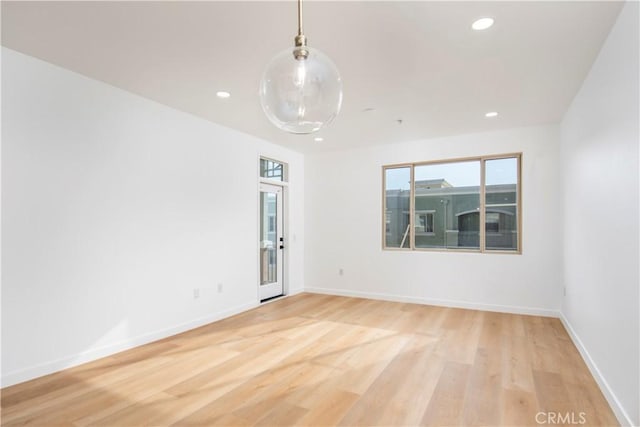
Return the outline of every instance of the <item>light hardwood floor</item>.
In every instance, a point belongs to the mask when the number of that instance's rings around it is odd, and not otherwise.
[[[225,320],[84,365],[2,390],[2,425],[83,426],[195,425],[204,426],[224,425],[235,426],[272,425],[347,426],[370,425],[399,426],[428,425],[446,426],[453,425],[536,425],[537,412],[573,414],[572,422],[586,421],[586,425],[617,425],[617,421],[584,363],[558,319],[300,293]],[[538,415],[540,421],[550,420]]]

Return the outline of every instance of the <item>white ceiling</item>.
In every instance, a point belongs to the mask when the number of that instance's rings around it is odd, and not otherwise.
[[[3,45],[195,115],[304,152],[378,144],[555,122],[560,120],[583,81],[620,10],[622,2],[447,2],[305,1],[305,31],[310,45],[327,53],[339,67],[344,83],[343,110],[333,124],[318,133],[326,140],[321,143],[313,142],[314,135],[291,135],[275,129],[262,113],[257,93],[260,78],[265,65],[275,53],[292,46],[296,28],[296,2],[2,2],[2,41]],[[496,18],[494,27],[479,33],[469,28],[474,19],[484,16]],[[231,99],[221,100],[214,95],[219,90],[231,91]],[[498,118],[485,119],[485,111],[500,111]]]

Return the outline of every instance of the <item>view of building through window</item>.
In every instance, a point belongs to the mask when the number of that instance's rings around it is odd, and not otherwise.
[[[267,178],[276,180],[281,181],[286,181],[285,170],[285,164],[277,162],[269,159],[261,158],[260,161],[260,176],[263,178]]]
[[[409,248],[409,203],[410,193],[411,171],[411,167],[403,167],[399,168],[387,168],[385,171],[385,181],[387,184],[385,191],[385,211],[386,247],[393,248]]]
[[[518,251],[518,199],[520,154],[506,157],[467,159],[460,161],[452,161],[384,167],[385,187],[384,207],[385,215],[384,247],[404,249],[438,249],[445,250],[458,249],[492,251]],[[415,213],[410,224],[411,212]],[[484,220],[484,228],[479,226]],[[480,198],[484,192],[484,201]],[[481,183],[483,174],[485,178]]]
[[[518,158],[504,158],[485,161],[485,210],[486,250],[516,250],[518,246],[518,208],[517,204],[518,174]]]

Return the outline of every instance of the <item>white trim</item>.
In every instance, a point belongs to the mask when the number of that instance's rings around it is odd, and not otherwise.
[[[348,291],[336,289],[306,287],[302,289],[298,288],[290,290],[288,294],[274,300],[272,302],[302,293],[310,293],[365,298],[398,302],[405,302],[448,307],[470,309],[517,314],[534,315],[559,318],[613,411],[617,419],[622,426],[634,426],[633,422],[626,412],[568,320],[562,312],[546,309],[528,307],[475,303],[465,301],[445,300],[356,291]],[[137,337],[49,362],[5,374],[1,378],[2,387],[6,387],[86,363],[178,334],[242,313],[262,305],[257,301],[252,303],[248,303],[214,314],[206,316],[165,329],[141,335]]]
[[[634,424],[599,369],[568,320],[561,311],[533,307],[511,306],[491,304],[474,303],[466,301],[446,300],[416,297],[410,297],[390,294],[355,291],[349,291],[337,289],[306,287],[303,292],[320,294],[355,297],[398,302],[404,302],[447,307],[470,309],[517,314],[534,315],[559,318],[572,341],[581,355],[591,374],[594,378],[617,419],[622,426],[633,426]]]
[[[289,293],[287,293],[286,297],[291,296],[303,293],[305,292],[305,290],[301,288],[298,288],[294,289],[290,289]]]
[[[6,387],[86,363],[165,338],[218,321],[260,306],[256,301],[244,304],[171,327],[137,336],[127,340],[82,352],[59,359],[16,371],[2,374],[1,385]]]
[[[285,194],[285,188],[280,185],[261,183],[259,185],[259,204],[263,203],[260,199],[262,193],[274,193],[277,195],[276,202],[276,213],[275,215],[277,219],[275,241],[273,242],[276,252],[276,282],[266,283],[262,283],[263,264],[262,266],[263,256],[261,240],[264,236],[262,235],[263,217],[259,212],[259,223],[258,227],[259,233],[259,255],[258,262],[259,266],[258,297],[260,301],[287,294],[287,289],[288,251],[280,248],[283,244],[282,238],[284,241],[284,248],[286,249],[288,245],[287,225],[286,221],[285,208],[286,197]]]
[[[475,303],[466,301],[437,299],[417,297],[412,297],[382,293],[376,293],[357,291],[347,291],[338,289],[320,288],[311,288],[307,287],[303,291],[312,293],[364,298],[397,302],[402,302],[457,308],[516,314],[533,315],[548,317],[559,317],[559,311],[533,307],[512,306],[491,304]]]
[[[274,185],[276,186],[287,187],[289,186],[289,182],[284,181],[280,181],[272,179],[261,177],[260,176],[259,181],[262,184]]]
[[[569,321],[561,311],[559,317],[573,342],[580,353],[588,368],[606,399],[615,415],[618,421],[623,426],[633,426],[634,424],[629,416],[604,377]]]

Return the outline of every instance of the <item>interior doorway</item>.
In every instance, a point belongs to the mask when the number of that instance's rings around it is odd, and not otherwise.
[[[259,237],[260,259],[259,297],[261,301],[276,297],[284,294],[284,252],[285,248],[284,233],[283,202],[284,193],[282,186],[260,183],[260,224]]]

